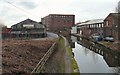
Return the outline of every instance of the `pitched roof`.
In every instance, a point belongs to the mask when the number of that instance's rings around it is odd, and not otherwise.
[[[80,25],[79,23],[78,26],[83,25],[94,24],[98,23],[102,23],[103,21],[103,19],[94,19],[92,20],[88,20],[84,22],[83,21]]]
[[[120,18],[120,13],[111,13],[104,19],[106,20],[109,16],[113,16],[117,18]]]
[[[111,13],[112,15],[116,17],[120,17],[120,13]]]
[[[12,26],[18,25],[25,22],[29,21],[30,22],[39,23],[37,22],[32,20],[28,18],[28,19],[25,20],[13,25]]]

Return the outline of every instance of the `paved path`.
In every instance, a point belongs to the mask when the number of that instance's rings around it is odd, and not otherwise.
[[[65,63],[65,73],[72,73],[71,66],[71,62],[72,58],[68,50],[69,46],[65,37],[63,37],[65,41],[65,49],[66,47],[65,51],[65,55],[64,59]]]
[[[47,37],[34,39],[35,40],[42,40],[53,39],[58,38],[58,35],[54,33],[48,32],[47,33]]]

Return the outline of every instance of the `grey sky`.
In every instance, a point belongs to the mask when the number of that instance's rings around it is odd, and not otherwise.
[[[33,2],[31,1],[32,2],[28,2],[29,0],[28,1],[24,1],[19,3],[20,5],[27,9],[33,9],[38,6]]]
[[[41,18],[49,14],[74,14],[76,18],[75,22],[83,21],[91,19],[104,18],[110,13],[115,11],[115,7],[117,6],[117,2],[120,0],[0,0],[0,21],[2,21],[4,23],[9,27],[12,25],[17,23],[28,18],[29,18],[33,20],[38,21],[38,22],[41,21]],[[12,3],[14,5],[11,5]],[[8,1],[9,3],[7,3]],[[11,4],[9,4],[10,2]]]

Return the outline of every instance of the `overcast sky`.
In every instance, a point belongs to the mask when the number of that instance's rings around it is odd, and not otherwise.
[[[115,7],[117,7],[117,4],[119,0],[0,0],[0,22],[1,22],[8,26],[9,28],[12,25],[24,20],[28,18],[32,19],[33,20],[38,22],[41,21],[41,18],[49,14],[74,14],[75,16],[75,21],[76,23],[82,21],[93,19],[105,18],[108,14],[113,12],[115,11]]]

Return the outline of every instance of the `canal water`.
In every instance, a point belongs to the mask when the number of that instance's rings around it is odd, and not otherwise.
[[[83,46],[77,43],[77,38],[73,36],[71,36],[72,42],[74,42],[74,46],[75,44],[74,48],[72,48],[74,55],[74,57],[79,67],[80,74],[81,73],[115,73],[115,71],[116,71],[114,67],[109,67],[105,60],[104,60],[103,56],[100,55],[92,51],[87,48],[86,48]]]

